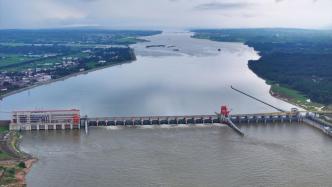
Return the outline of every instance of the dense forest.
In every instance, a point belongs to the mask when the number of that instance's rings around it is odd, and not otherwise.
[[[223,30],[195,30],[194,37],[199,38],[209,39],[217,41],[242,42],[254,48],[260,53],[261,57],[258,61],[249,61],[248,65],[257,75],[273,83],[277,83],[283,86],[299,91],[308,97],[313,101],[327,105],[332,105],[332,31],[328,30],[314,30],[292,29],[227,29]]]

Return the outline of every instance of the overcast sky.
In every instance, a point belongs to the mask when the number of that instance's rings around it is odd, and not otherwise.
[[[332,28],[332,0],[0,0],[0,28],[46,28],[63,27],[86,26],[99,26],[107,28],[122,29],[164,29],[168,28],[173,29],[204,28],[263,27],[288,27],[311,28]]]

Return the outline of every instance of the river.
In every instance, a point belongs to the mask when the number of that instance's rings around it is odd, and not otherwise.
[[[22,146],[24,150],[37,156],[39,160],[27,177],[28,186],[37,187],[52,187],[65,186],[69,187],[90,186],[107,187],[111,186],[120,187],[144,187],[148,186],[155,187],[201,187],[205,186],[214,187],[237,187],[242,186],[255,187],[259,186],[288,187],[302,187],[331,186],[332,180],[331,176],[332,154],[331,138],[311,127],[303,125],[279,125],[255,125],[240,127],[246,135],[242,137],[226,126],[188,127],[176,127],[172,128],[164,127],[125,128],[91,128],[87,136],[84,131],[67,131],[29,132],[24,134]]]
[[[184,32],[171,32],[144,38],[152,41],[148,43],[140,43],[133,46],[137,55],[137,60],[133,62],[100,70],[77,76],[50,84],[38,87],[4,98],[0,105],[2,111],[7,111],[27,109],[69,109],[76,108],[81,110],[81,114],[92,117],[111,116],[148,115],[173,115],[196,114],[212,114],[219,109],[221,105],[226,104],[232,109],[233,113],[248,113],[274,111],[274,109],[233,91],[230,87],[232,85],[276,106],[289,111],[292,105],[270,96],[269,91],[270,87],[261,79],[256,76],[247,66],[248,60],[260,58],[254,50],[240,43],[224,43],[190,38],[191,33]],[[167,47],[156,47],[146,48],[147,45],[164,45]]]
[[[162,126],[147,126],[136,128],[109,127],[91,128],[88,134],[82,131],[24,132],[21,146],[23,150],[40,158],[27,177],[28,186],[38,187],[51,186],[66,186],[70,187],[83,186],[169,186],[173,187],[230,186],[330,186],[332,180],[330,176],[332,165],[330,157],[332,153],[331,139],[313,128],[303,125],[273,124],[275,125],[253,125],[241,127],[246,135],[242,138],[226,126],[214,125],[199,125],[195,127],[181,126],[176,127]],[[1,103],[1,110],[7,111],[23,109],[54,109],[79,108],[82,115],[97,116],[211,114],[219,109],[221,104],[226,104],[232,109],[232,113],[249,113],[275,111],[275,110],[233,91],[230,87],[232,85],[282,109],[288,110],[293,106],[270,96],[268,85],[247,68],[248,60],[260,58],[254,50],[240,43],[224,43],[190,38],[191,32],[166,32],[159,35],[146,37],[150,42],[133,45],[137,56],[137,61],[107,68],[28,90],[5,98]],[[162,46],[146,48],[147,45],[166,45]]]

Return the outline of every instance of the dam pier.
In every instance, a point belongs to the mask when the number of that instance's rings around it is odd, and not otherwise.
[[[182,125],[194,126],[197,124],[225,124],[241,135],[245,135],[237,125],[263,124],[268,125],[268,124],[281,123],[300,124],[304,123],[319,129],[327,134],[332,135],[332,125],[317,118],[318,113],[306,112],[302,112],[295,110],[288,112],[258,113],[252,114],[230,114],[226,106],[222,106],[220,113],[217,113],[209,115],[195,115],[161,116],[138,116],[116,117],[96,117],[80,116],[80,111],[76,109],[67,110],[21,111],[14,111],[9,126],[11,130],[25,131],[38,130],[63,130],[84,129],[87,131],[88,127],[111,126],[126,126],[131,127],[149,125],[173,125],[171,126]]]
[[[81,118],[81,122],[80,126],[83,127],[87,124],[87,126],[124,126],[147,125],[171,125],[186,124],[190,125],[201,124],[228,123],[226,119],[216,114],[211,115],[194,115],[172,116],[155,116],[121,117],[88,117],[86,116]],[[295,123],[303,122],[303,116],[289,112],[278,112],[274,113],[269,113],[247,114],[241,114],[229,115],[228,117],[233,123],[238,124],[250,124],[255,123],[259,124],[278,123],[286,123],[284,122],[292,123],[297,122]]]

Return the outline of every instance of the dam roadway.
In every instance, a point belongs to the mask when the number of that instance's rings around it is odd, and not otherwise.
[[[88,117],[86,116],[81,118],[81,127],[88,126],[108,126],[129,125],[160,125],[167,124],[171,125],[184,124],[206,124],[221,123],[225,123],[228,121],[216,113],[211,115],[197,115],[163,116],[151,116],[113,117]],[[299,115],[299,113],[285,112],[276,112],[274,113],[268,113],[246,114],[239,114],[229,115],[228,117],[232,122],[237,124],[248,123],[263,123],[286,122],[299,122],[303,121],[303,116]]]
[[[155,125],[185,125],[206,124],[224,124],[231,128],[236,132],[242,136],[245,134],[236,125],[245,124],[251,124],[258,123],[262,124],[285,123],[299,123],[303,122],[320,130],[327,134],[332,135],[332,124],[319,118],[319,113],[307,112],[301,112],[296,109],[293,109],[289,112],[255,113],[257,114],[232,114],[231,116],[227,106],[221,106],[221,112],[210,115],[189,115],[167,116],[140,116],[118,117],[90,117],[86,116],[82,117],[77,109],[65,110],[31,111],[14,111],[12,120],[10,121],[9,128],[11,130],[56,130],[79,129],[83,127],[87,133],[90,126],[132,126]]]
[[[254,124],[262,124],[285,123],[298,123],[296,124],[304,123],[320,130],[326,134],[332,136],[332,124],[323,121],[318,119],[316,115],[320,113],[304,112],[281,112],[267,113],[247,114],[223,115],[222,112],[214,115],[194,115],[172,116],[152,116],[130,117],[103,117],[89,118],[86,116],[80,119],[80,127],[84,127],[87,133],[88,126],[131,126],[154,125],[184,125],[207,124],[224,124],[230,127],[237,133],[242,136],[245,134],[237,127],[237,125]],[[327,114],[324,111],[322,114]]]

